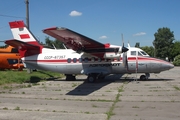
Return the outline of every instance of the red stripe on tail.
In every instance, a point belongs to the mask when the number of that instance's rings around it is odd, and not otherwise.
[[[23,34],[19,35],[21,39],[25,39],[30,38],[29,34]]]
[[[22,21],[15,21],[13,22],[9,22],[10,28],[21,28],[25,27],[24,22]]]

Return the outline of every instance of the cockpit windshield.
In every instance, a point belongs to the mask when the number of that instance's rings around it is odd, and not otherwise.
[[[150,56],[144,51],[139,51],[142,55],[143,53],[143,56]]]
[[[138,56],[150,56],[144,51],[131,51],[131,55],[136,55],[137,52]]]

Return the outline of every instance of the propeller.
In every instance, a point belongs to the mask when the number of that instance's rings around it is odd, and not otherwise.
[[[125,47],[124,48],[124,43],[123,34],[121,34],[122,38],[123,45],[121,50],[122,52],[123,53],[128,51],[129,49]]]
[[[125,47],[124,48],[124,43],[123,34],[121,34],[122,38],[123,46],[122,46],[123,60],[123,64],[125,68],[128,68],[128,63],[127,56],[127,52],[129,49]]]

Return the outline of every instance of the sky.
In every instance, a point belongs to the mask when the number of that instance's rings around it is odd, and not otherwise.
[[[129,42],[131,46],[135,46],[136,43],[139,42],[141,46],[153,46],[154,35],[160,27],[161,28],[166,27],[175,33],[174,34],[175,40],[180,40],[180,6],[180,0],[29,0],[29,18],[30,30],[41,42],[45,43],[45,39],[48,35],[42,32],[42,30],[48,28],[57,26],[58,27],[65,27],[95,40],[102,43],[109,43],[115,45],[122,45],[122,33],[125,44]],[[26,24],[26,7],[25,0],[0,0],[0,41],[8,40],[13,38],[11,31],[9,27],[8,22],[23,20]],[[0,42],[0,45],[5,45],[4,42]],[[53,40],[55,38],[50,38]]]

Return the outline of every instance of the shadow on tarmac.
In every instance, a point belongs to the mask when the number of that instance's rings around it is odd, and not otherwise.
[[[66,95],[85,96],[90,94],[102,88],[103,87],[109,85],[107,84],[116,83],[125,83],[125,82],[127,83],[135,81],[140,82],[142,82],[143,80],[136,79],[138,80],[136,80],[132,78],[126,78],[121,76],[123,75],[117,76],[116,74],[116,78],[113,76],[109,76],[103,80],[98,81],[94,83],[89,83],[84,79],[77,79],[77,81],[84,81],[84,82],[72,90],[67,93]],[[159,79],[155,78],[157,79],[149,79],[144,81],[145,82],[148,81],[146,82],[151,81],[171,81],[175,79]]]
[[[78,78],[73,82],[84,81],[83,83],[79,85],[75,88],[67,93],[66,95],[83,96],[89,95],[90,94],[102,88],[103,87],[108,85],[112,83],[125,83],[125,82],[127,83],[135,81],[140,82],[145,81],[143,82],[154,81],[171,81],[175,79],[163,79],[159,78],[157,79],[158,78],[153,79],[143,80],[138,79],[136,80],[132,77],[123,77],[123,75],[110,75],[105,78],[106,79],[96,81],[95,83],[89,83],[83,78],[79,78],[78,80]],[[66,80],[65,79],[61,80],[63,79],[60,80],[57,78],[50,77],[50,78],[46,80],[49,81],[65,81],[66,83]]]
[[[116,82],[114,81],[118,78],[119,80],[118,81],[123,83],[124,81],[120,79],[122,76],[122,75],[117,76],[116,74],[116,78],[117,77],[116,79],[114,76],[107,76],[105,79],[96,81],[95,83],[88,83],[84,78],[83,80],[85,81],[74,89],[68,92],[66,95],[72,95],[79,96],[77,95],[83,96],[83,95],[85,96],[90,94],[93,93],[93,92],[98,90],[107,85],[113,83],[111,82]],[[82,81],[82,79],[77,79],[77,81]]]

